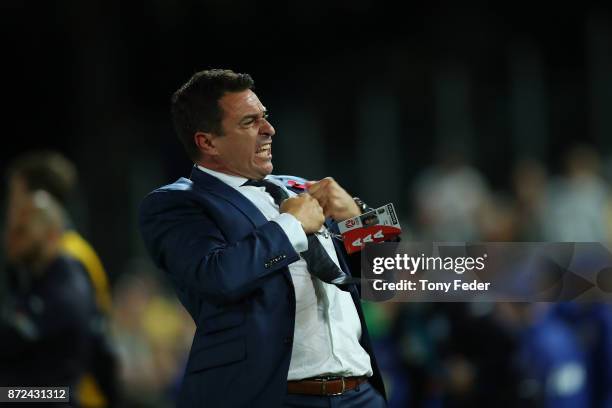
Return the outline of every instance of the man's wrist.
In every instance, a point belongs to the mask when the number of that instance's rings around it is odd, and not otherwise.
[[[363,214],[370,211],[374,210],[374,209],[365,203],[361,198],[357,197],[353,197],[353,200],[359,209],[362,215]]]

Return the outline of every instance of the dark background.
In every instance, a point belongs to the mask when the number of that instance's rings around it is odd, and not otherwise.
[[[17,153],[40,148],[56,148],[75,161],[80,171],[80,190],[72,211],[77,227],[99,252],[113,281],[133,258],[145,255],[136,228],[137,205],[146,192],[189,173],[191,165],[174,135],[169,114],[169,95],[195,72],[203,68],[225,67],[254,76],[257,93],[269,110],[277,131],[274,148],[275,173],[298,175],[314,179],[332,174],[349,191],[376,205],[393,201],[409,221],[412,207],[407,195],[414,178],[445,147],[462,150],[495,190],[508,189],[510,168],[517,159],[529,154],[541,160],[554,172],[559,170],[564,152],[576,141],[591,143],[604,158],[611,152],[612,128],[612,6],[579,2],[534,5],[511,2],[475,7],[457,3],[426,2],[397,4],[365,0],[338,2],[175,1],[40,1],[3,1],[0,19],[5,31],[3,53],[3,140],[0,152],[0,173]]]

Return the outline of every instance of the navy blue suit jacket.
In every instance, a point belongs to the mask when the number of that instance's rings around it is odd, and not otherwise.
[[[178,407],[280,407],[286,392],[295,321],[295,294],[288,266],[300,258],[278,223],[267,221],[263,214],[247,199],[233,188],[194,167],[190,180],[182,177],[174,183],[157,189],[145,197],[140,208],[140,227],[147,248],[156,264],[168,273],[180,300],[196,322],[196,330],[178,403]],[[351,293],[362,323],[361,343],[370,355],[374,372],[371,382],[384,396],[383,384],[372,351],[360,304],[357,288],[353,286]],[[343,269],[348,270],[345,251],[338,245],[336,249]]]

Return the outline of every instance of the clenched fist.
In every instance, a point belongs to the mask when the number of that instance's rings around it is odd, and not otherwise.
[[[301,222],[303,228],[306,234],[313,233],[320,229],[324,222],[325,218],[323,210],[318,201],[314,197],[307,193],[303,193],[299,195],[283,201],[280,207],[280,213],[291,213],[297,220]]]
[[[361,211],[350,195],[331,177],[327,177],[317,182],[307,183],[308,189],[308,193],[314,197],[318,201],[322,208],[326,217],[331,217],[336,221],[342,221],[360,215]]]

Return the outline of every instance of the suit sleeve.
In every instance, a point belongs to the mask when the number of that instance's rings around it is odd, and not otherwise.
[[[190,199],[175,193],[159,191],[147,196],[141,205],[140,214],[140,227],[145,243],[155,262],[159,267],[167,271],[178,285],[197,291],[220,303],[231,302],[249,294],[263,284],[265,278],[300,258],[281,227],[275,222],[268,222],[256,228],[250,233],[238,241],[229,242],[216,224],[200,205],[189,202]]]

